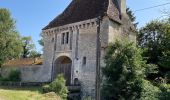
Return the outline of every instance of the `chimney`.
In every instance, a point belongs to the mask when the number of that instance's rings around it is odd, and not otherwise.
[[[120,10],[122,15],[125,15],[126,13],[126,0],[120,0]]]

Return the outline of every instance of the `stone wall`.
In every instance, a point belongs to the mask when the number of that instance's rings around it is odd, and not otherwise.
[[[43,66],[41,65],[32,65],[34,66],[30,66],[16,67],[2,67],[1,70],[1,75],[4,77],[8,77],[9,73],[10,75],[11,70],[16,69],[21,71],[21,81],[24,82],[49,82],[48,78],[47,77],[43,77],[45,76],[43,75],[47,73],[43,73]]]

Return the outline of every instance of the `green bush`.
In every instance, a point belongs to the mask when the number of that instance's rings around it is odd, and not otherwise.
[[[7,78],[0,77],[0,82],[6,82],[10,80]]]
[[[21,81],[21,76],[20,78],[21,74],[20,70],[14,69],[12,70],[11,71],[8,77],[9,81],[16,82]]]
[[[141,80],[140,86],[141,84],[140,88],[141,87],[140,95],[140,99],[138,100],[163,100],[158,98],[160,98],[160,97],[159,93],[160,95],[161,91],[159,88],[159,87],[152,85],[152,83],[148,81],[143,79],[144,80]]]
[[[169,82],[170,84],[170,71],[167,71],[164,76],[168,84]]]
[[[60,75],[58,75],[56,79],[51,83],[48,85],[44,85],[43,87],[43,91],[46,92],[54,92],[58,95],[64,100],[68,99],[67,98],[68,90],[66,86],[65,87],[66,81],[61,73]]]
[[[153,65],[148,65],[143,59],[141,55],[141,49],[139,49],[132,43],[127,42],[129,41],[117,41],[113,44],[110,44],[110,45],[107,50],[107,52],[105,58],[105,68],[104,66],[102,70],[104,77],[104,78],[102,86],[102,100],[154,100],[158,99],[157,94],[159,94],[159,88],[155,86],[150,82],[146,80],[146,76],[152,72],[153,73],[157,73],[157,67]]]
[[[160,84],[159,87],[161,91],[159,95],[159,100],[170,100],[170,85],[168,84]]]
[[[49,85],[44,85],[42,88],[44,93],[47,93],[53,91],[51,90]]]
[[[13,82],[17,82],[21,81],[21,74],[20,70],[14,69],[13,68],[10,72],[8,77],[0,77],[0,82],[10,82],[8,81]]]

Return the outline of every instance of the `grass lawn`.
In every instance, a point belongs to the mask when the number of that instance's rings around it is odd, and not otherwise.
[[[27,87],[22,88],[6,87],[0,87],[0,100],[62,100],[54,93],[52,93],[42,94],[42,89],[39,87],[29,87],[25,88]]]

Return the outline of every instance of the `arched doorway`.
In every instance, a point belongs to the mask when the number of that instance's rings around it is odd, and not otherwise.
[[[70,85],[71,83],[71,70],[72,62],[70,58],[66,56],[62,56],[58,58],[55,62],[55,76],[57,76],[59,74],[63,74],[65,79],[66,79],[66,85]]]

